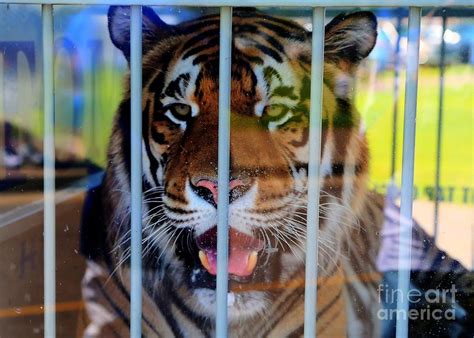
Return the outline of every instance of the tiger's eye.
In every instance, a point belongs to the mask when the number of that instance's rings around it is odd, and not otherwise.
[[[283,105],[277,104],[275,105],[269,105],[265,107],[263,113],[262,118],[266,119],[264,120],[275,121],[281,119],[288,113],[290,109],[287,106]]]
[[[177,103],[170,106],[169,109],[170,111],[177,119],[184,120],[190,117],[191,115],[191,108],[189,105]]]
[[[284,113],[284,107],[273,105],[269,106],[266,106],[264,110],[264,114],[272,118],[277,117],[278,117]]]

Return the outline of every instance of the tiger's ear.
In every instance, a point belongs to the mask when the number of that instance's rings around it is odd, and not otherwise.
[[[377,21],[375,15],[370,12],[365,11],[363,12],[358,12],[346,15],[340,14],[334,18],[331,22],[326,25],[325,30],[325,58],[328,60],[333,60],[339,63],[342,62],[347,67],[351,68],[359,63],[363,59],[369,55],[375,45],[377,36]]]
[[[111,6],[108,11],[108,26],[111,39],[114,45],[121,50],[128,61],[130,61],[130,36],[131,8],[128,6]],[[173,33],[173,27],[167,24],[159,18],[152,8],[144,6],[142,8],[142,44],[144,54],[148,50],[155,44],[165,37]]]

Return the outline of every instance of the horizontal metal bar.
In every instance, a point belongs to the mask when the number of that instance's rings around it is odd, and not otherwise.
[[[139,338],[143,335],[141,334],[142,302],[142,197],[142,10],[141,6],[132,6],[131,10],[130,37],[130,44],[131,93],[131,197],[131,294],[131,302],[130,306],[131,320],[130,334],[132,338]]]
[[[415,146],[416,120],[419,57],[420,35],[421,9],[417,7],[411,7],[409,11],[407,62],[406,78],[403,144],[402,169],[401,204],[400,211],[401,215],[400,222],[399,249],[398,256],[399,260],[398,269],[398,289],[401,293],[401,297],[397,297],[397,313],[407,314],[409,307],[407,295],[409,290],[410,280],[412,233],[412,216],[413,194]],[[403,316],[397,316],[396,329],[396,338],[404,338],[408,337],[408,318]]]
[[[220,11],[220,43],[219,66],[219,115],[218,138],[218,195],[217,252],[216,302],[216,337],[227,337],[227,318],[228,276],[228,220],[229,186],[230,146],[230,118],[231,96],[231,73],[232,7],[222,7]]]
[[[305,286],[304,337],[316,337],[316,317],[317,295],[318,249],[319,215],[320,167],[321,139],[321,128],[323,83],[324,37],[324,26],[325,10],[321,6],[313,10],[312,25],[313,23],[312,42],[310,114],[309,137],[308,188],[306,255]]]
[[[444,0],[444,1],[430,0],[359,0],[355,2],[351,0],[300,0],[296,2],[289,0],[242,0],[238,1],[232,0],[207,0],[203,1],[189,0],[154,0],[150,1],[138,0],[41,0],[0,0],[0,3],[7,4],[52,4],[65,5],[69,4],[82,5],[126,5],[169,6],[209,7],[219,7],[223,6],[242,7],[254,6],[261,7],[364,7],[404,7],[408,6],[427,7],[446,7],[461,6],[470,7],[474,6],[472,0]]]
[[[44,258],[44,336],[53,338],[56,337],[56,280],[55,266],[56,264],[55,219],[55,139],[54,131],[55,127],[54,108],[54,68],[53,43],[54,39],[53,22],[53,10],[51,5],[43,5],[42,8],[43,66],[44,134],[44,192]]]

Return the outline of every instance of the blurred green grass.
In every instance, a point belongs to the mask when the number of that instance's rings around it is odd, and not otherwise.
[[[123,94],[124,83],[123,76],[124,72],[112,67],[106,66],[96,70],[95,72],[84,72],[84,86],[81,93],[83,100],[83,114],[82,127],[79,132],[81,136],[82,142],[85,146],[87,159],[104,168],[106,164],[106,155],[115,113]],[[73,105],[72,101],[73,91],[64,88],[70,88],[68,78],[62,87],[61,82],[56,79],[56,144],[58,147],[67,146],[70,142],[72,131],[72,125]]]
[[[469,195],[471,203],[474,189],[474,138],[473,134],[474,114],[473,96],[474,92],[473,67],[466,65],[454,65],[446,67],[445,78],[445,88],[442,133],[441,162],[441,185],[447,198],[447,188],[453,188],[453,201],[459,203],[464,201],[464,188],[470,189]],[[372,185],[377,186],[388,182],[390,178],[393,120],[393,72],[386,72],[377,75],[375,85],[371,86],[368,74],[363,75],[357,85],[356,104],[367,125],[367,134],[371,154],[370,175]],[[417,108],[415,154],[415,184],[418,188],[418,198],[428,199],[427,189],[435,185],[436,145],[439,99],[439,69],[432,67],[421,67],[419,75],[418,102]],[[398,107],[396,164],[395,181],[401,183],[401,161],[402,153],[404,92],[405,76],[402,72],[400,79],[400,94]]]

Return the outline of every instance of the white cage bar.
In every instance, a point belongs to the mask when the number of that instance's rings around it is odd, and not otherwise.
[[[410,259],[411,224],[413,189],[415,126],[417,95],[418,59],[421,7],[472,6],[472,0],[449,0],[445,1],[421,0],[363,0],[355,1],[351,0],[301,0],[297,3],[287,0],[242,0],[237,4],[232,0],[207,0],[203,2],[192,0],[156,0],[152,1],[136,0],[0,0],[0,4],[42,4],[43,28],[43,60],[45,132],[44,139],[44,227],[45,337],[55,337],[55,204],[54,200],[55,184],[53,57],[53,26],[52,5],[80,4],[85,5],[132,5],[131,30],[131,229],[132,238],[131,271],[131,337],[141,337],[141,263],[142,153],[141,136],[142,132],[141,91],[141,5],[207,7],[221,7],[221,21],[219,94],[218,229],[217,301],[216,334],[219,338],[227,336],[227,286],[228,280],[227,265],[228,241],[227,224],[229,180],[230,90],[232,7],[238,6],[313,7],[313,28],[311,90],[309,182],[308,202],[305,313],[305,337],[316,337],[317,263],[317,238],[319,218],[319,161],[320,154],[324,33],[324,7],[410,7],[405,112],[402,182],[401,213],[408,222],[408,230],[400,234],[401,243],[399,257]],[[410,271],[400,258],[398,288],[408,290]],[[408,337],[408,320],[397,320],[397,338]],[[409,304],[398,304],[399,309]]]
[[[397,289],[401,291],[401,296],[397,301],[397,309],[402,309],[403,313],[408,313],[408,301],[404,301],[409,290],[410,279],[411,257],[412,229],[413,224],[412,217],[414,170],[416,116],[418,80],[421,9],[420,7],[411,7],[409,11],[408,34],[407,67],[405,95],[404,122],[403,144],[402,167],[402,181],[400,215],[401,213],[400,226],[398,263],[398,284]],[[397,338],[408,337],[408,317],[401,316],[397,318],[396,329],[396,334]]]
[[[56,275],[55,271],[56,267],[56,250],[55,231],[56,227],[55,216],[55,136],[54,131],[55,127],[54,104],[54,71],[53,38],[54,34],[53,27],[53,7],[50,5],[42,5],[43,55],[43,98],[44,120],[44,159],[43,164],[44,170],[43,174],[44,184],[44,272],[44,327],[45,337],[56,337]]]
[[[130,58],[131,84],[131,269],[131,290],[130,294],[131,300],[130,317],[131,333],[131,337],[141,337],[142,305],[142,238],[142,6],[136,5],[131,7]]]
[[[321,139],[321,135],[323,80],[324,39],[324,26],[325,10],[322,6],[313,9],[312,26],[312,48],[311,71],[310,114],[309,141],[308,186],[307,209],[307,229],[306,248],[305,279],[304,336],[308,338],[316,336],[317,274],[318,270],[317,258],[318,254],[319,210],[320,173],[319,172],[320,167]]]
[[[217,255],[216,298],[216,337],[227,337],[227,308],[228,286],[228,211],[230,151],[230,133],[231,81],[232,17],[232,7],[222,7],[220,11],[220,40],[219,63],[219,106],[218,143],[218,197],[217,244]]]

